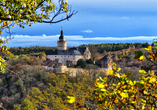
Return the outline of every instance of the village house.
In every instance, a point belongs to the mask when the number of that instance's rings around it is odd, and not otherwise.
[[[106,55],[101,59],[100,60],[98,63],[98,65],[99,65],[101,69],[106,69],[111,70],[112,68],[112,59],[107,55]]]

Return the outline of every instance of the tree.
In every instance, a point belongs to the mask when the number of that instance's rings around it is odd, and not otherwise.
[[[68,2],[64,0],[59,0],[59,7],[56,6],[52,1],[53,0],[2,0],[4,1],[0,3],[0,21],[1,25],[0,29],[1,29],[0,33],[2,33],[2,29],[5,28],[9,28],[10,30],[10,26],[14,26],[16,24],[20,26],[23,29],[25,24],[31,26],[31,22],[48,23],[57,23],[62,21],[67,20],[73,15],[77,13],[78,12],[72,11],[71,10],[69,6],[68,7]],[[57,20],[55,20],[56,17],[64,13],[66,13],[66,15],[64,18]],[[50,17],[51,16],[53,17]]]
[[[79,59],[77,62],[77,66],[81,66],[79,67],[84,68],[86,67],[86,61],[82,60],[84,59]]]
[[[87,62],[85,63],[90,64],[94,64],[93,60],[91,59],[89,59],[85,61]]]
[[[95,62],[96,61],[96,57],[98,52],[97,53],[98,48],[94,45],[90,45],[92,46],[89,46],[89,50],[90,50],[92,56],[92,60]]]

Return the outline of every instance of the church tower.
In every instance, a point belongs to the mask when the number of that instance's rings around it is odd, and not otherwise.
[[[66,50],[67,48],[67,43],[64,38],[63,34],[63,30],[61,30],[61,34],[59,38],[59,41],[57,43],[57,49],[60,50]]]

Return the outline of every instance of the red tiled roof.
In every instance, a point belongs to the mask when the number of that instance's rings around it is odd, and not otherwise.
[[[55,62],[56,61],[51,61],[48,65],[48,67],[51,67]]]
[[[47,66],[51,61],[52,60],[50,60],[46,61],[43,65],[43,66]]]

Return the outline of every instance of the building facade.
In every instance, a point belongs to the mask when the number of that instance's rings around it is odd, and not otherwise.
[[[71,48],[67,50],[67,42],[66,42],[63,34],[63,30],[61,30],[61,34],[59,38],[59,41],[57,43],[57,50],[51,50],[46,52],[46,56],[47,54],[46,58],[49,60],[51,60],[63,65],[69,67],[73,65],[76,65],[78,60],[81,59],[85,59],[83,60],[89,59],[91,58],[91,54],[88,48],[89,47],[79,48]]]
[[[112,59],[107,55],[106,55],[101,59],[100,59],[99,63],[101,68],[103,69],[107,69],[111,70],[112,68]]]

